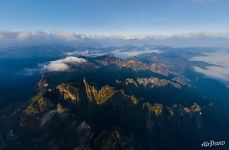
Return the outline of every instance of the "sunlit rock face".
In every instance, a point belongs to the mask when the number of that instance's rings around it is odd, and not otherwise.
[[[153,105],[148,103],[144,103],[143,106],[146,110],[147,108],[147,111],[151,114],[153,114],[157,116],[161,114],[163,110],[163,105],[161,104],[157,104],[157,103]]]
[[[48,110],[49,104],[49,103],[47,99],[48,98],[45,98],[43,94],[44,94],[43,92],[39,92],[37,95],[32,98],[30,103],[26,108],[24,111],[24,114],[29,115],[35,115],[43,112],[47,110]]]
[[[88,84],[86,80],[82,81],[84,82],[87,96],[90,102],[91,101],[92,101],[96,103],[97,104],[102,104],[104,103],[110,98],[114,95],[115,91],[113,87],[106,85],[104,86],[100,89],[99,90],[95,89],[96,88]]]
[[[64,83],[59,85],[55,88],[63,95],[64,99],[72,101],[76,101],[79,100],[79,90],[75,87],[74,87],[69,84]]]
[[[160,79],[152,77],[153,78],[141,78],[137,79],[138,84],[145,86],[149,86],[154,87],[154,86],[159,87],[163,87],[169,85],[169,84],[177,88],[181,88],[181,85],[179,83],[175,83],[165,79]]]
[[[149,69],[148,65],[147,65],[140,61],[136,60],[130,60],[132,59],[124,61],[121,63],[122,67],[124,67],[134,69],[136,71],[145,70]]]
[[[56,107],[56,111],[59,113],[64,113],[65,111],[65,109],[59,102]]]
[[[138,87],[138,86],[137,82],[130,78],[127,78],[125,82],[125,83],[127,86],[132,85],[136,86],[134,87]]]

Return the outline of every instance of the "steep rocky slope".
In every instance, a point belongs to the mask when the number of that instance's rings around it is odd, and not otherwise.
[[[112,55],[107,55],[95,58],[84,58],[88,61],[82,65],[71,66],[72,70],[64,72],[45,72],[38,84],[37,93],[23,108],[19,114],[17,126],[13,128],[17,135],[17,139],[11,141],[7,146],[8,149],[51,149],[55,150],[64,149],[88,150],[145,149],[160,150],[169,149],[174,150],[187,148],[196,149],[200,143],[199,139],[210,129],[205,121],[205,119],[213,108],[212,104],[205,101],[197,94],[189,81],[180,74],[173,73],[166,64],[151,62],[145,62],[135,59],[119,59]]]

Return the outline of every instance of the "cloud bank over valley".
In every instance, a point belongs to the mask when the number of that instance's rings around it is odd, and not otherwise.
[[[203,67],[194,66],[195,71],[196,71],[205,75],[211,78],[213,78],[229,83],[229,51],[217,51],[213,52],[205,53],[203,54],[205,55],[199,56],[194,57],[190,60],[195,61],[199,61],[204,62],[210,65],[207,65],[209,66]]]

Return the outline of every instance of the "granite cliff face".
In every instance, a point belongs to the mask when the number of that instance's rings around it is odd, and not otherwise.
[[[79,100],[79,92],[77,88],[68,84],[66,84],[64,83],[59,85],[55,88],[63,95],[64,99],[68,100],[73,101]]]
[[[19,116],[18,125],[15,129],[18,134],[18,138],[9,145],[9,149],[13,149],[17,147],[21,149],[56,149],[92,150],[141,149],[182,149],[188,145],[192,147],[192,143],[198,143],[199,133],[203,132],[204,121],[203,121],[211,106],[202,102],[200,97],[196,95],[188,80],[177,74],[173,74],[171,70],[167,69],[165,64],[150,63],[146,63],[140,60],[128,59],[119,59],[112,55],[93,58],[88,58],[88,63],[82,66],[78,65],[73,71],[54,73],[46,72],[38,83],[37,93],[23,108]],[[180,140],[185,140],[191,133],[193,136],[183,143],[179,143]]]

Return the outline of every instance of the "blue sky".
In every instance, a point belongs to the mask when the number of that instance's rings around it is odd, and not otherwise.
[[[100,33],[104,34],[125,33],[135,33],[133,34],[143,33],[164,34],[190,32],[229,32],[229,17],[228,19],[229,11],[229,0],[0,0],[0,30],[17,31],[29,31],[40,30],[48,32],[63,31],[71,31],[81,33]]]

